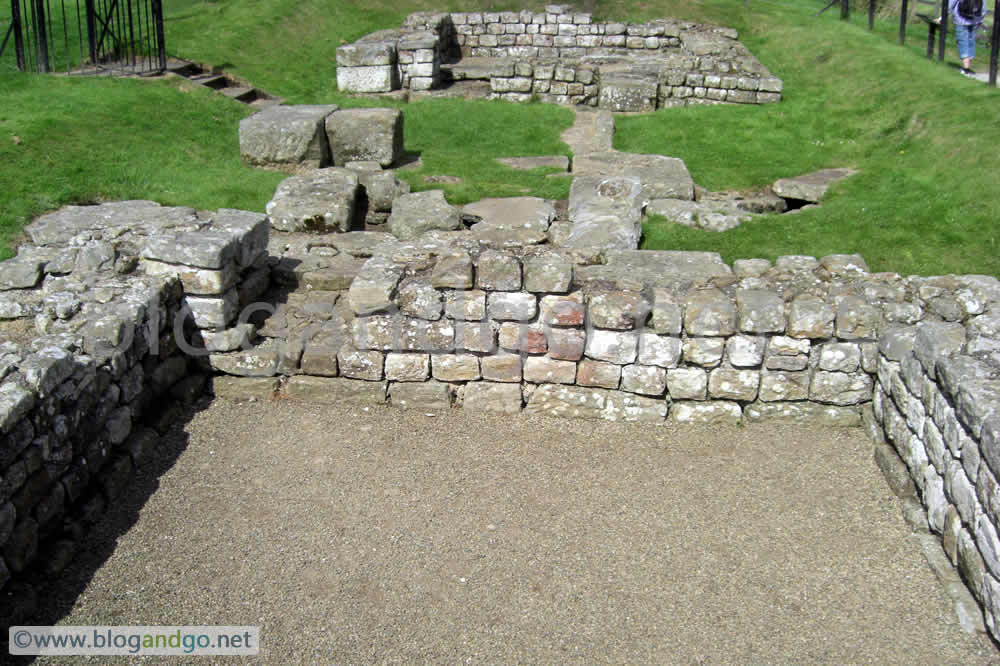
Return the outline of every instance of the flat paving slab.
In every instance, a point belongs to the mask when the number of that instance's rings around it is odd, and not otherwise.
[[[394,408],[332,408],[285,400],[238,404],[217,400],[173,432],[159,460],[142,472],[133,490],[101,523],[84,561],[66,573],[73,600],[57,593],[47,600],[65,624],[259,625],[263,656],[272,663],[400,661],[412,662],[875,663],[990,663],[999,655],[987,638],[961,632],[947,598],[901,518],[900,506],[872,462],[872,445],[859,430],[779,426],[711,427],[649,426],[531,417],[494,417],[456,410],[434,415]]]

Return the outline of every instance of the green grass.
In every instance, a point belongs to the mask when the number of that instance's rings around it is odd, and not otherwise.
[[[821,4],[782,0],[734,0],[644,0],[584,0],[576,5],[602,19],[637,20],[669,16],[736,27],[753,53],[786,83],[783,102],[763,107],[695,107],[617,118],[616,149],[663,154],[684,158],[697,184],[714,190],[759,188],[781,178],[831,166],[853,166],[861,173],[832,189],[822,207],[792,216],[767,216],[723,234],[703,232],[653,219],[646,227],[645,247],[718,251],[728,260],[796,254],[863,253],[872,269],[904,273],[999,273],[996,221],[1000,215],[993,193],[999,158],[1000,128],[995,121],[1000,93],[958,76],[952,47],[946,64],[923,59],[924,29],[914,24],[904,48],[895,44],[897,21],[885,18],[869,33],[863,12],[842,23],[833,11],[814,17]],[[67,203],[138,197],[205,208],[227,206],[261,210],[282,175],[245,167],[239,162],[236,129],[247,108],[192,86],[166,82],[104,80],[10,74],[9,51],[0,65],[0,175],[7,186],[0,193],[0,233],[11,239],[32,216]],[[398,26],[411,10],[539,9],[544,2],[458,2],[454,0],[376,0],[329,3],[318,0],[172,0],[166,4],[169,54],[215,65],[293,103],[336,103],[344,106],[385,105],[386,101],[347,97],[335,88],[335,48],[374,30]],[[573,120],[567,108],[434,99],[405,106],[406,149],[422,154],[424,168],[403,174],[418,189],[426,189],[425,175],[450,175],[462,178],[461,184],[442,186],[456,205],[483,197],[530,194],[561,199],[568,193],[568,178],[545,178],[547,171],[519,172],[497,164],[494,157],[568,153],[558,134]],[[0,29],[5,28],[7,7],[0,6]]]

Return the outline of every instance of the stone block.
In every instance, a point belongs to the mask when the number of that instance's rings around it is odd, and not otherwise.
[[[448,384],[432,381],[418,383],[391,383],[388,391],[390,403],[394,406],[406,409],[423,410],[445,410],[452,407],[451,388]]]
[[[388,222],[388,231],[401,240],[414,240],[427,231],[438,230],[448,231],[460,229],[462,226],[458,209],[447,203],[442,190],[434,190],[405,194],[394,201],[392,210]],[[452,285],[442,285],[434,284],[435,287]],[[452,288],[469,288],[456,286]]]
[[[471,322],[465,322],[459,321],[454,324],[455,334],[455,349],[484,353],[493,353],[497,348],[497,326],[491,321]]]
[[[605,408],[601,417],[606,420],[622,422],[664,423],[668,409],[668,403],[662,399],[652,398],[619,391],[609,391],[606,395]]]
[[[808,402],[757,402],[744,407],[743,414],[747,422],[767,422],[809,425],[820,425],[828,427],[859,427],[862,421],[861,414],[857,407],[830,405]]]
[[[811,375],[810,371],[776,371],[764,370],[761,374],[761,379],[758,399],[764,402],[804,400],[808,398]]]
[[[523,375],[521,355],[516,354],[502,354],[485,356],[480,359],[480,368],[483,379],[492,382],[521,382]]]
[[[586,308],[583,302],[582,294],[578,293],[565,296],[548,295],[541,298],[540,302],[539,323],[552,326],[582,326],[585,321]]]
[[[576,363],[572,361],[558,360],[545,357],[532,356],[523,360],[523,378],[525,382],[542,383],[573,384],[576,380]]]
[[[571,361],[577,361],[581,359],[585,351],[586,333],[580,329],[569,329],[548,327],[545,331],[548,354],[550,358]]]
[[[574,386],[547,384],[542,384],[530,396],[525,407],[525,413],[531,415],[542,415],[572,418],[602,419],[606,405],[606,395],[604,390]]]
[[[349,406],[363,406],[384,404],[386,401],[387,383],[383,381],[366,381],[357,379],[314,377],[298,375],[290,378],[284,388],[290,398],[312,403]]]
[[[742,419],[742,411],[737,403],[725,401],[718,401],[696,402],[681,401],[672,403],[668,419],[672,422],[694,424],[730,424],[734,425],[740,423]]]
[[[272,198],[265,207],[272,228],[280,231],[324,233],[331,231],[347,232],[352,228],[358,215],[357,202],[359,187],[358,175],[353,171],[342,168],[326,168],[287,178],[278,185]]]
[[[707,372],[700,368],[681,367],[667,370],[667,384],[668,394],[671,400],[705,400],[707,396],[708,376]]]
[[[633,331],[592,330],[587,340],[585,352],[588,357],[595,360],[605,361],[622,365],[632,363],[636,360],[638,348],[638,334]]]
[[[756,400],[760,383],[760,372],[753,370],[742,370],[726,368],[715,368],[709,375],[709,395],[711,399],[734,400],[749,402]]]
[[[501,321],[527,321],[533,319],[537,313],[537,301],[535,296],[529,293],[519,292],[493,292],[488,294],[487,301],[487,312],[490,319]]]
[[[686,338],[682,346],[682,353],[684,361],[693,364],[708,367],[717,366],[721,361],[725,347],[725,338]]]
[[[486,319],[486,293],[479,290],[445,291],[445,315],[455,320],[480,322]]]
[[[547,352],[547,341],[544,328],[536,324],[522,324],[510,322],[503,322],[500,327],[498,334],[498,341],[501,348],[512,351],[519,351],[524,353],[541,354]]]
[[[430,358],[428,354],[414,353],[388,353],[385,358],[384,371],[386,380],[401,382],[422,382],[428,379],[430,375]]]
[[[640,293],[627,291],[614,291],[597,293],[590,296],[588,303],[589,321],[590,325],[601,329],[628,330],[643,327],[651,309],[649,305]]]
[[[758,367],[763,363],[764,353],[766,346],[766,338],[741,335],[735,335],[727,340],[725,344],[725,358],[732,366],[740,368]]]
[[[667,370],[661,367],[646,365],[631,364],[623,367],[622,371],[621,390],[651,396],[663,396],[667,386]]]
[[[440,256],[432,271],[431,280],[432,285],[436,288],[467,290],[473,288],[473,263],[469,253],[462,251],[458,251]],[[479,292],[468,292],[471,294],[465,298],[472,300],[465,303],[464,307],[473,308],[470,312],[475,312],[476,300]],[[463,300],[456,294],[455,299]]]
[[[340,166],[352,161],[375,161],[385,168],[392,166],[401,158],[404,148],[404,129],[403,114],[399,109],[387,108],[359,108],[357,109],[343,109],[329,115],[325,118],[325,130],[334,164]]]
[[[684,329],[690,336],[728,336],[736,333],[736,310],[730,298],[722,292],[716,289],[708,289],[694,292],[688,299],[684,311]]]
[[[596,387],[615,389],[619,387],[623,366],[589,359],[584,359],[579,362],[577,372],[577,384],[581,386]]]
[[[639,337],[639,343],[637,359],[640,364],[658,366],[664,368],[672,368],[677,367],[682,353],[682,344],[681,339],[677,337],[657,335],[653,333],[642,332]]]
[[[337,355],[339,371],[342,377],[375,382],[382,379],[384,370],[384,355],[378,351],[368,351],[345,347]]]
[[[821,370],[851,373],[859,369],[861,360],[861,350],[857,344],[849,343],[835,343],[831,342],[819,346],[818,351],[819,356],[818,365]]]
[[[850,296],[843,298],[837,308],[836,323],[836,336],[844,340],[861,339],[873,339],[877,338],[882,319],[881,311],[875,306],[869,304],[859,297]]]
[[[470,354],[432,354],[432,375],[435,380],[447,382],[457,382],[478,380],[481,376],[478,357]]]
[[[847,373],[823,371],[819,370],[814,373],[810,384],[809,399],[819,402],[842,405],[860,404],[871,399],[873,386],[872,378],[864,372]]]
[[[235,401],[271,399],[278,389],[278,379],[273,377],[244,377],[219,375],[212,378],[211,391],[216,398]],[[140,460],[136,460],[136,465],[141,464]]]
[[[736,298],[740,330],[747,333],[783,333],[785,329],[785,318],[784,303],[781,297],[775,292],[756,289],[742,289],[737,292]]]
[[[521,411],[522,403],[522,393],[520,384],[484,382],[471,382],[464,387],[463,402],[463,409],[506,414],[516,414]]]
[[[375,66],[344,67],[339,65],[336,72],[338,90],[350,93],[376,93],[389,92],[399,88],[399,84],[397,68],[391,65],[379,65]]]
[[[516,291],[522,288],[522,271],[520,262],[517,258],[510,254],[493,250],[486,250],[479,257],[476,267],[476,285],[478,289],[489,291]]]
[[[300,165],[313,168],[322,168],[330,165],[330,149],[324,127],[325,119],[337,110],[337,105],[278,105],[267,107],[239,122],[239,141],[241,157],[246,163],[257,166],[281,166]]]
[[[572,279],[572,264],[566,257],[552,253],[526,257],[524,264],[524,287],[528,292],[566,293],[569,289]]]

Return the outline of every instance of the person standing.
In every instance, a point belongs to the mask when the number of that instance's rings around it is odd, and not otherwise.
[[[984,0],[949,0],[948,10],[954,24],[959,57],[961,61],[961,74],[968,76],[973,76],[974,72],[971,68],[971,63],[975,55],[976,33],[985,20],[986,8]]]

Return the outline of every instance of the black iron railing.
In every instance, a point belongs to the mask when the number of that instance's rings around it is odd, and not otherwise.
[[[0,62],[11,45],[17,69],[21,71],[42,72],[64,71],[78,73],[150,74],[164,71],[167,65],[164,35],[162,0],[11,0],[11,21],[0,44]]]

